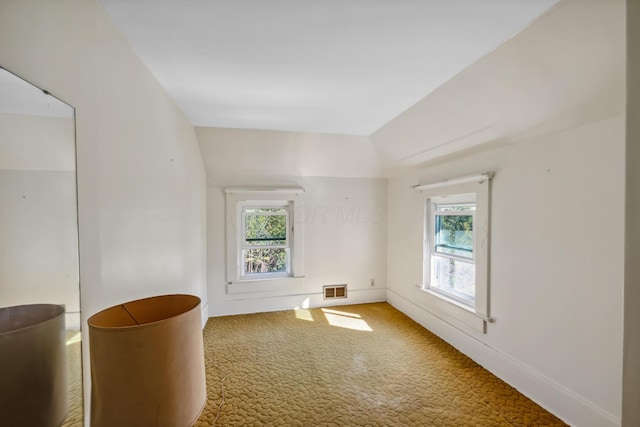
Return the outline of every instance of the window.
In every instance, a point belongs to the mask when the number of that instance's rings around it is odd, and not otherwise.
[[[227,272],[227,293],[267,292],[278,292],[282,294],[299,289],[302,285],[304,265],[303,261],[304,233],[304,190],[300,188],[257,189],[226,188],[226,192]],[[300,217],[296,220],[297,211]]]
[[[421,192],[424,202],[424,246],[423,250],[424,262],[423,266],[424,276],[422,289],[428,292],[427,303],[440,313],[445,312],[466,323],[473,316],[489,322],[488,260],[489,254],[488,242],[489,234],[489,183],[494,173],[487,173],[480,175],[413,187]]]
[[[430,258],[430,275],[428,283],[429,288],[435,291],[440,292],[464,304],[473,305],[475,298],[474,220],[476,207],[474,194],[467,195],[445,196],[428,199],[428,239]]]
[[[264,205],[258,206],[244,205],[241,212],[242,220],[242,242],[239,255],[242,268],[241,276],[245,278],[250,277],[259,278],[259,276],[288,276],[291,270],[290,265],[290,243],[289,202],[276,202],[276,205]]]

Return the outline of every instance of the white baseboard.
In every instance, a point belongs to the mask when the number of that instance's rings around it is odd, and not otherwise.
[[[208,310],[209,312],[208,302],[206,302],[202,305],[201,310],[201,317],[202,327],[204,330],[204,328],[209,317]]]
[[[325,300],[321,293],[295,295],[283,296],[268,296],[260,298],[235,299],[227,300],[218,304],[209,304],[209,316],[212,317],[263,312],[290,310],[296,308],[312,308],[328,306],[334,306],[375,302],[386,301],[386,288],[373,288],[375,289],[353,290],[349,290],[347,294],[347,298],[341,299],[333,299]]]
[[[387,302],[439,337],[446,341],[489,371],[570,425],[578,427],[618,427],[622,424],[620,418],[601,409],[583,399],[539,373],[456,328],[430,313],[424,308],[388,289],[387,294]]]

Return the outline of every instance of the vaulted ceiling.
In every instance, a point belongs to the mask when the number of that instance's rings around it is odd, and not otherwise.
[[[302,0],[99,0],[128,40],[133,49],[195,126],[280,130],[355,135],[370,135],[516,34],[555,4],[557,0],[326,0],[322,1]]]

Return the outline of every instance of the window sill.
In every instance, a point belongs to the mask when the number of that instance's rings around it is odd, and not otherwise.
[[[271,278],[244,280],[230,283],[226,285],[226,294],[242,294],[269,293],[286,294],[297,293],[302,291],[304,277],[279,277],[277,278]]]
[[[443,294],[423,287],[417,286],[420,292],[420,298],[428,308],[427,309],[455,326],[462,329],[471,329],[478,332],[486,333],[486,323],[492,323],[492,319],[475,312],[473,308]]]
[[[263,282],[277,280],[286,280],[291,279],[294,277],[286,272],[273,272],[269,273],[256,273],[248,274],[237,280],[232,283],[242,283]]]

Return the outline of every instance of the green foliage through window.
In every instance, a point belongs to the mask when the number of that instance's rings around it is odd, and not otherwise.
[[[438,252],[470,258],[472,257],[473,247],[473,216],[469,215],[436,215],[435,218],[435,250]]]
[[[289,253],[287,229],[288,225],[288,209],[284,207],[264,208],[246,208],[243,212],[244,219],[243,266],[245,274],[274,273],[287,272],[289,263]]]
[[[289,249],[267,248],[260,248],[258,249],[250,249],[243,251],[244,255],[244,264],[245,274],[268,273],[287,272],[288,256]]]
[[[247,246],[282,245],[286,245],[286,215],[271,215],[247,214],[245,217],[245,241]]]

